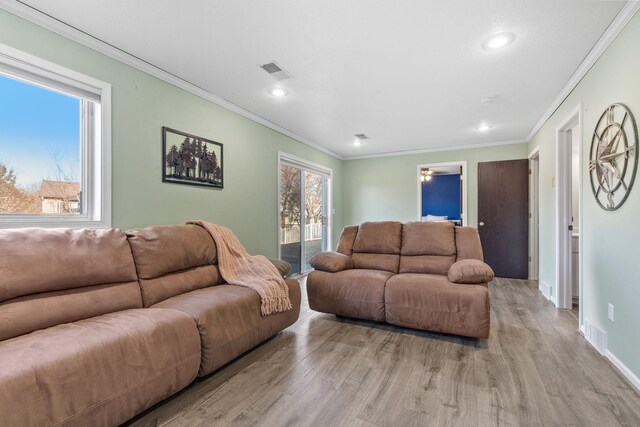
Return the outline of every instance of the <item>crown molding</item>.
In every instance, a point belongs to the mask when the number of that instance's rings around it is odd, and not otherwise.
[[[8,12],[98,52],[138,70],[150,75],[233,112],[322,152],[343,161],[344,157],[264,118],[209,92],[202,88],[103,41],[65,23],[30,6],[17,0],[0,0],[0,8]]]
[[[400,151],[371,154],[352,156],[344,156],[344,160],[357,160],[373,158],[399,156],[437,152],[455,151],[460,150],[481,148],[497,146],[520,144],[527,144],[529,141],[525,139],[519,139],[517,140],[497,141],[479,144],[469,144],[465,145],[437,147],[422,149]]]
[[[537,133],[569,95],[593,66],[621,31],[640,8],[640,1],[636,0],[629,0],[623,7],[587,55],[583,61],[542,116],[532,128],[527,136],[527,141],[531,141]]]

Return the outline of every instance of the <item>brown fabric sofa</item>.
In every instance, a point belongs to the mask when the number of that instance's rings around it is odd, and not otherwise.
[[[172,225],[151,227],[128,231],[127,234],[137,269],[144,306],[176,310],[189,315],[197,325],[201,341],[202,358],[198,374],[203,377],[292,324],[298,319],[301,299],[299,284],[296,280],[286,280],[293,309],[263,317],[260,308],[260,298],[257,292],[247,288],[224,284],[217,265],[216,248],[212,238],[202,227],[195,225]]]
[[[307,276],[307,289],[310,307],[314,310],[349,317],[385,322],[400,326],[481,338],[489,338],[490,314],[488,283],[494,277],[489,265],[484,264],[481,244],[476,228],[456,227],[451,222],[429,223],[371,222],[344,228],[336,252],[324,252],[313,257],[310,265],[316,269]]]
[[[175,225],[133,230],[126,233],[118,229],[100,230],[37,229],[0,230],[0,412],[2,425],[82,425],[103,426],[118,425],[188,385],[198,375],[208,374],[296,321],[299,315],[300,291],[297,281],[287,280],[294,310],[262,318],[259,295],[248,289],[224,284],[217,267],[215,244],[207,232],[195,225]]]

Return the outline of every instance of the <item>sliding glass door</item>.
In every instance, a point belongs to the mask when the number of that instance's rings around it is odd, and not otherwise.
[[[280,164],[280,194],[279,198],[280,244],[280,258],[292,264],[292,274],[300,274],[310,270],[309,260],[316,254],[322,251],[328,250],[329,231],[328,222],[328,194],[330,175],[330,171],[323,171],[299,162],[281,159]]]

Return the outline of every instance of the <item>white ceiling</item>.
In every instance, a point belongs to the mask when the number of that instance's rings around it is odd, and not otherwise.
[[[179,77],[331,151],[347,157],[412,150],[418,150],[524,140],[626,2],[623,1],[443,0],[439,1],[337,0],[310,1],[294,0],[192,0],[188,1],[154,0],[56,0],[29,0],[22,2]],[[275,60],[295,78],[281,82],[291,93],[283,99],[275,99],[266,92],[276,82],[257,65]],[[515,33],[515,42],[501,50],[487,51],[480,46],[488,36],[505,31]],[[371,138],[358,148],[352,145],[355,133],[364,133]],[[494,127],[482,134],[475,128],[484,120]],[[481,98],[496,98],[493,104],[481,105]]]

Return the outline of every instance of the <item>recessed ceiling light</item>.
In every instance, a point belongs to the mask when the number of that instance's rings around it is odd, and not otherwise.
[[[276,97],[283,97],[287,95],[288,95],[289,92],[285,89],[281,87],[273,87],[268,90],[268,93]]]
[[[515,39],[515,35],[512,33],[504,32],[492,36],[483,42],[482,47],[487,50],[493,50],[501,48],[506,46],[511,43]]]
[[[492,127],[492,126],[486,123],[481,123],[477,128],[477,130],[481,132],[485,132],[491,129]]]
[[[368,139],[370,138],[363,133],[360,133],[355,135],[355,140],[353,141],[353,145],[356,146],[360,146],[363,144],[363,140]]]

